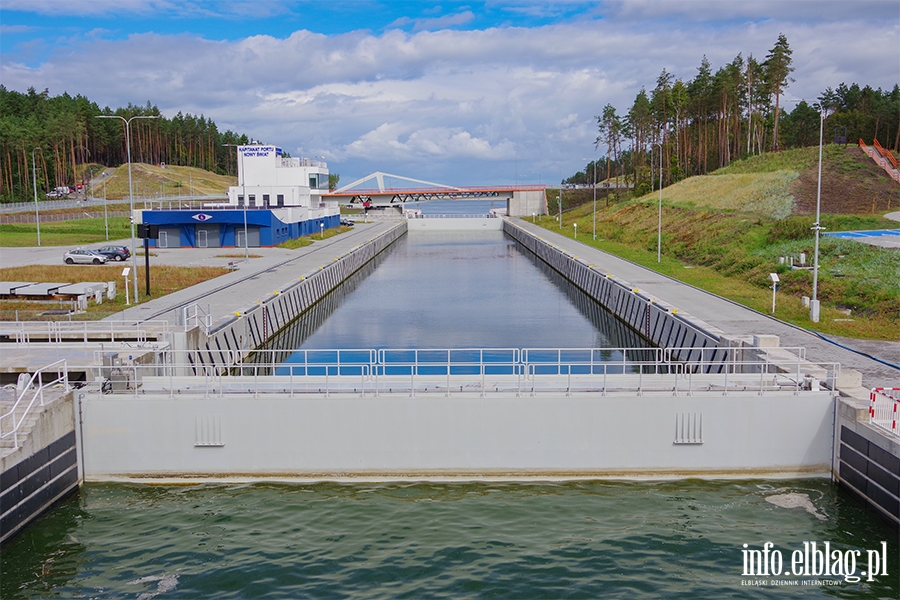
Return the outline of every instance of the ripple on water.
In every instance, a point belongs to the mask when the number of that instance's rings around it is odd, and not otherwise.
[[[762,592],[741,586],[742,543],[758,548],[768,540],[785,551],[801,548],[803,541],[830,541],[845,548],[875,549],[886,538],[892,558],[899,556],[896,536],[826,481],[738,482],[688,481],[668,482],[460,483],[199,485],[178,487],[88,483],[77,496],[33,525],[3,549],[1,597],[23,596],[228,597],[583,597],[613,596],[622,598],[757,596]],[[819,587],[803,588],[811,596],[898,597],[896,579],[869,587],[847,584],[836,590]],[[785,507],[777,495],[810,503],[816,513]]]

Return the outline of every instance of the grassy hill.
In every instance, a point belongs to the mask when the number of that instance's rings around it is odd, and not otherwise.
[[[140,163],[132,163],[132,178],[135,197],[146,198],[146,197],[202,195],[222,196],[226,194],[228,187],[237,184],[237,177],[219,175],[199,168],[176,166],[159,166]],[[105,192],[108,199],[129,198],[128,177],[128,165],[122,165],[116,169],[114,174],[95,181],[93,193],[94,197],[103,197]]]
[[[900,328],[900,253],[852,241],[821,237],[818,297],[822,304],[821,322],[813,324],[799,299],[812,293],[812,270],[792,269],[780,260],[799,262],[801,252],[812,260],[815,233],[810,230],[814,220],[818,163],[818,147],[757,156],[706,176],[693,177],[663,189],[662,262],[656,262],[659,191],[627,202],[598,203],[596,242],[591,239],[594,217],[588,189],[564,193],[564,207],[581,200],[585,203],[564,213],[562,233],[572,236],[577,221],[579,240],[764,312],[771,312],[771,290],[768,273],[779,272],[781,280],[776,316],[805,328],[847,337],[898,340]],[[828,146],[823,158],[822,223],[828,231],[897,228],[900,224],[882,217],[886,212],[900,210],[900,187],[856,147]],[[543,218],[546,226],[560,232],[553,216]],[[556,199],[548,192],[551,208]]]

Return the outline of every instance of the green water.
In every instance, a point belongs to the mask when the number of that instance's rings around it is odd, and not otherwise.
[[[23,597],[95,598],[536,598],[751,598],[782,597],[895,598],[900,596],[900,545],[897,534],[826,480],[686,481],[661,482],[468,483],[284,484],[169,486],[91,484],[8,543],[0,554],[0,594],[4,599]],[[879,549],[887,541],[888,575],[851,584],[840,577],[749,577],[743,575],[742,544],[756,550],[771,541],[790,567],[791,552],[803,548],[803,541],[830,542],[833,549],[862,551],[856,573],[866,569],[866,550]],[[765,499],[789,494],[810,500],[810,508],[782,508]],[[819,580],[812,585],[786,587],[775,582]]]

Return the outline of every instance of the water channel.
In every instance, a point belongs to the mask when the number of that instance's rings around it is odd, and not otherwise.
[[[795,596],[801,587],[805,598],[896,598],[900,593],[900,548],[896,533],[826,479],[633,482],[418,482],[156,486],[89,482],[79,493],[19,534],[0,554],[0,597],[61,597],[175,598],[421,597],[543,597],[690,598]],[[642,339],[501,233],[431,232],[407,235],[273,340],[286,362],[300,348],[434,348],[643,347]],[[867,551],[886,550],[889,576],[854,580],[843,575],[784,575],[793,553],[811,542],[861,554],[854,575],[866,570]],[[768,541],[785,556],[780,576],[745,576],[744,545],[760,551]]]

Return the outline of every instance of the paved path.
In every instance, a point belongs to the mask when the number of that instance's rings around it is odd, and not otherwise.
[[[843,367],[860,371],[863,375],[863,387],[900,387],[900,369],[884,364],[880,360],[900,366],[900,331],[895,342],[869,341],[835,338],[835,344],[825,340],[815,334],[747,308],[715,295],[682,283],[653,271],[535,225],[524,219],[517,219],[516,223],[558,247],[596,266],[599,270],[610,273],[627,281],[639,288],[729,334],[741,336],[759,334],[779,335],[781,347],[807,347],[807,358],[813,362],[840,362]],[[838,343],[875,357],[869,358],[849,349],[842,348]]]
[[[233,261],[237,269],[233,272],[162,297],[142,302],[104,320],[137,322],[166,319],[171,325],[179,325],[182,307],[197,303],[213,317],[213,322],[230,316],[288,283],[315,272],[319,267],[331,263],[337,257],[375,237],[392,227],[397,221],[359,223],[350,231],[295,250],[276,248],[250,248],[250,255],[261,255],[246,262],[242,258],[230,258],[224,255],[242,255],[242,251],[231,248],[204,249],[186,248],[151,249],[151,270],[153,264],[167,264],[187,266],[224,266]]]

